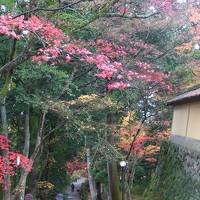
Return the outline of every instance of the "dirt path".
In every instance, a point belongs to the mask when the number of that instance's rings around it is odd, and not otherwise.
[[[78,179],[75,183],[74,181],[73,183],[75,187],[74,192],[71,191],[71,187],[70,186],[67,190],[68,196],[68,200],[81,200],[80,197],[78,190],[79,192],[80,190],[81,184],[85,182],[86,179],[81,177],[82,178]]]

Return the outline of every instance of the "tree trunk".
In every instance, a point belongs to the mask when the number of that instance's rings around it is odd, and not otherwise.
[[[92,200],[96,200],[96,191],[94,185],[93,179],[90,171],[90,149],[87,149],[87,163],[88,177],[90,191],[91,197]]]
[[[31,193],[32,194],[34,198],[36,198],[37,192],[37,184],[40,179],[41,181],[42,174],[42,170],[37,168],[38,165],[41,160],[40,159],[40,158],[43,153],[44,145],[42,142],[38,155],[34,161],[33,168],[32,172],[31,170],[30,180],[32,180],[30,184],[29,182],[29,193]],[[46,178],[45,180],[47,180]]]
[[[31,162],[30,164],[32,167],[38,154],[39,153],[42,142],[43,133],[44,125],[46,114],[47,113],[42,113],[40,121],[40,125],[37,134],[36,142],[34,150],[31,156],[30,155]],[[19,199],[19,197],[22,198],[25,191],[26,182],[29,172],[25,171],[22,171],[18,185],[15,188],[12,196],[12,200],[22,200],[24,199]],[[22,187],[23,191],[23,192],[19,194],[18,193],[17,191],[20,189],[20,191]]]
[[[108,174],[109,186],[109,191],[111,199],[112,200],[119,200],[123,199],[121,197],[120,186],[118,173],[117,164],[115,161],[110,161],[112,162],[108,162],[107,166],[108,170]]]
[[[101,191],[101,183],[99,182],[97,182],[96,186],[97,190],[96,188],[97,192],[97,200],[102,200]]]
[[[29,156],[30,146],[30,109],[28,104],[27,106],[25,116],[25,129],[24,127],[25,131],[25,136],[24,147],[23,154],[27,156],[27,157]]]
[[[25,192],[25,188],[27,179],[29,172],[25,170],[21,170],[21,174],[18,186],[19,189],[20,187],[20,193],[18,198],[17,199],[22,200],[24,200]],[[15,199],[17,198],[15,196],[11,199]]]
[[[23,152],[27,157],[29,156],[30,144],[30,119],[29,115],[30,116],[29,112],[30,112],[29,106],[28,104],[26,109],[25,116],[25,127],[24,125],[25,135],[24,148]],[[21,174],[19,182],[21,183],[20,188],[19,200],[24,200],[25,194],[25,189],[28,173],[26,170],[21,170]]]
[[[3,134],[8,137],[8,129],[7,120],[6,105],[5,106],[6,101],[6,97],[3,97],[1,101],[1,111],[2,127],[2,134]],[[4,178],[4,182],[6,183],[6,187],[3,191],[3,200],[10,200],[11,183],[10,179],[10,175],[8,173]],[[6,150],[3,151],[3,155],[7,160],[8,151]]]
[[[33,152],[30,158],[32,161],[33,163],[36,158],[40,150],[42,142],[43,136],[44,123],[45,121],[46,113],[42,113],[42,115],[40,121],[40,126],[38,131],[37,136],[35,147]]]
[[[109,190],[111,200],[121,200],[120,185],[118,173],[117,165],[116,161],[111,161],[107,163],[108,176]],[[107,116],[107,124],[112,130],[113,128],[113,126],[112,113],[108,113]],[[108,139],[111,144],[113,144],[114,143],[113,134],[108,138]]]

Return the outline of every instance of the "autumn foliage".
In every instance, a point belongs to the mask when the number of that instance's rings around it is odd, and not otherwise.
[[[135,41],[128,35],[120,35],[117,39],[108,35],[106,39],[100,38],[96,41],[84,45],[92,47],[92,51],[82,45],[80,47],[81,42],[74,40],[65,34],[51,22],[45,19],[41,19],[35,16],[31,16],[29,19],[25,20],[23,16],[15,17],[8,15],[2,15],[0,18],[0,28],[1,26],[0,34],[20,40],[27,38],[31,41],[31,39],[35,38],[42,44],[41,48],[35,50],[35,52],[30,53],[34,62],[41,63],[47,63],[53,66],[57,66],[61,63],[70,63],[78,58],[80,62],[87,62],[88,64],[96,66],[97,72],[96,77],[108,80],[107,89],[110,91],[116,89],[123,89],[131,87],[130,81],[137,79],[147,82],[159,83],[165,89],[171,89],[171,85],[166,82],[166,75],[163,73],[156,70],[156,64],[147,60],[143,61],[142,57],[151,54],[155,56],[160,54],[153,45],[148,44],[141,41]],[[133,57],[136,57],[135,62],[128,66],[128,64]]]
[[[87,167],[87,163],[82,161],[76,160],[72,161],[67,162],[65,167],[66,167],[67,172],[71,175],[75,172],[78,171],[82,170],[86,171]]]
[[[148,131],[143,127],[141,133],[137,135],[136,135],[138,128],[138,126],[137,125],[126,128],[121,128],[119,132],[120,140],[119,144],[117,145],[124,151],[129,153],[131,145],[133,141],[133,144],[131,150],[132,154],[137,156],[140,159],[145,160],[151,162],[156,162],[157,160],[155,156],[156,155],[159,153],[160,149],[160,141],[163,139],[168,138],[169,134],[170,133],[166,132],[159,133],[155,135],[148,135]]]
[[[28,171],[31,171],[31,160],[30,160],[25,156],[22,154],[18,152],[12,151],[10,149],[10,143],[9,139],[5,136],[4,135],[0,135],[0,150],[2,154],[1,156],[0,154],[0,183],[1,185],[6,186],[7,183],[4,181],[4,177],[7,175],[13,176],[16,174],[16,170],[17,168],[21,168]],[[6,152],[6,154],[3,153]]]

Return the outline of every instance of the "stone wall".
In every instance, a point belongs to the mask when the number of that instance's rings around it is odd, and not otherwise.
[[[151,199],[158,200],[200,200],[200,152],[180,145],[171,141],[163,141],[161,147],[161,153],[158,166],[155,174],[152,178],[152,180],[149,187],[145,193],[144,198],[146,200],[153,200]]]

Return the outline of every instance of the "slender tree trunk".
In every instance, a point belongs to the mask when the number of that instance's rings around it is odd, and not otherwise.
[[[29,156],[30,144],[30,111],[29,106],[28,104],[26,109],[25,116],[25,124],[24,128],[25,134],[24,149],[23,151],[24,155]],[[19,200],[24,200],[25,194],[25,189],[28,173],[26,170],[22,169],[21,172],[20,180],[19,182],[21,183],[20,188]]]
[[[109,189],[111,200],[119,200],[123,199],[121,197],[120,186],[118,172],[117,165],[115,161],[110,161],[112,162],[108,162],[107,166],[108,170],[109,188]]]
[[[46,113],[42,113],[40,121],[40,126],[38,131],[37,136],[35,147],[33,152],[30,158],[32,161],[33,163],[36,158],[40,150],[42,142],[43,136],[44,123],[45,121]]]
[[[90,191],[91,197],[92,200],[96,200],[96,191],[94,185],[93,179],[90,171],[90,150],[88,147],[87,152],[87,163],[88,177]]]
[[[6,136],[8,137],[8,127],[7,120],[6,105],[5,106],[6,101],[6,97],[3,97],[1,100],[1,111],[2,127],[2,133]],[[3,200],[10,200],[10,198],[11,184],[9,172],[4,178],[4,182],[6,183],[6,187],[3,191]],[[5,156],[5,160],[7,160],[8,151],[4,150],[3,153],[4,158]]]
[[[99,182],[96,183],[97,196],[97,200],[102,200],[101,189],[101,183]]]
[[[111,161],[107,163],[108,176],[109,190],[111,200],[121,200],[120,185],[118,173],[117,165],[116,161]],[[108,113],[107,118],[107,125],[112,129],[113,124],[112,119],[112,113]],[[113,137],[113,133],[108,139],[111,144],[115,143],[114,142]]]
[[[27,157],[29,156],[30,146],[30,109],[28,104],[27,106],[25,116],[25,129],[24,127],[25,132],[25,136],[24,147],[23,154],[27,156]]]
[[[19,182],[20,184],[19,183],[20,193],[18,199],[20,200],[24,200],[25,192],[25,188],[27,179],[29,172],[25,170],[22,170]]]
[[[32,180],[29,186],[30,188],[29,192],[33,195],[34,198],[36,198],[37,188],[37,183],[40,179],[41,180],[42,175],[42,171],[41,170],[37,168],[38,164],[39,164],[41,155],[43,154],[44,144],[41,144],[40,150],[37,157],[36,158],[33,165],[33,170],[31,172],[30,179]],[[46,178],[45,180],[47,180]]]
[[[94,200],[96,200],[96,191],[94,185],[93,179],[90,171],[90,149],[87,149],[87,166],[88,174],[89,186],[91,195],[91,199]]]
[[[40,121],[40,125],[37,134],[36,142],[34,150],[31,156],[30,155],[31,162],[30,164],[32,167],[38,154],[40,150],[42,142],[43,133],[44,125],[46,114],[47,113],[42,113]],[[14,190],[12,197],[12,200],[23,200],[25,190],[26,182],[29,172],[25,171],[24,170],[21,174],[20,179],[18,184]],[[21,191],[20,194],[17,193],[18,189],[22,189],[20,188],[24,189],[21,195]],[[19,199],[19,197],[21,198],[23,199]]]

